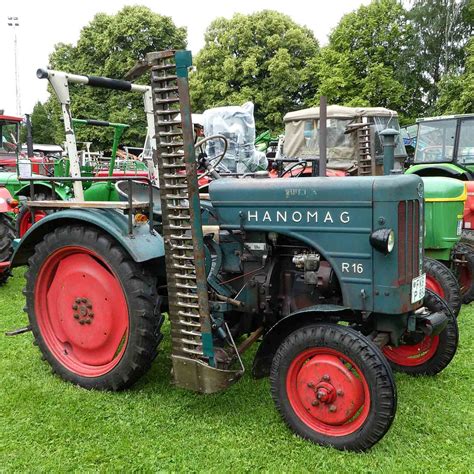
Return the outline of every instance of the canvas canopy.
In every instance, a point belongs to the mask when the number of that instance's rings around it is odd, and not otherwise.
[[[356,165],[358,153],[357,138],[355,133],[345,133],[349,124],[359,122],[361,117],[367,117],[370,123],[374,125],[378,132],[388,127],[399,129],[398,114],[394,111],[381,107],[347,107],[330,104],[327,108],[327,148],[328,166],[334,169],[348,170]],[[285,130],[285,139],[283,152],[286,157],[302,159],[319,155],[319,106],[288,113],[284,116]],[[382,144],[376,143],[376,153]],[[376,134],[376,140],[380,141]]]
[[[376,116],[393,117],[398,117],[397,112],[383,107],[348,107],[336,105],[331,105],[327,107],[327,118],[348,118],[348,119],[360,117],[372,117]],[[319,119],[319,107],[308,108],[287,113],[284,117],[283,120],[285,124],[290,121],[296,120],[315,119]]]

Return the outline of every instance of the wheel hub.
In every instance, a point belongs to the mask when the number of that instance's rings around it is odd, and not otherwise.
[[[315,356],[301,367],[297,379],[297,391],[298,397],[308,414],[317,420],[328,425],[341,425],[348,422],[354,417],[364,404],[365,400],[363,383],[357,375],[336,356],[323,354]],[[344,396],[345,392],[349,396]]]
[[[73,313],[73,317],[80,325],[89,324],[93,322],[94,315],[92,303],[90,302],[88,298],[84,298],[76,297],[73,305],[72,306]]]

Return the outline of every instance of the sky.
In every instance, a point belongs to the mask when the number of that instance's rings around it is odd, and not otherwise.
[[[188,48],[195,54],[202,48],[204,41],[204,32],[211,21],[216,17],[223,16],[229,18],[236,13],[248,14],[265,9],[272,9],[287,14],[296,22],[313,30],[321,45],[326,44],[328,35],[344,14],[356,9],[362,4],[368,4],[371,0],[226,0],[199,0],[186,0],[162,2],[146,0],[26,0],[11,2],[3,0],[0,10],[0,30],[1,60],[0,107],[7,114],[13,115],[17,114],[15,79],[14,28],[7,25],[9,15],[18,17],[20,25],[16,29],[19,84],[21,113],[30,113],[37,101],[44,101],[49,97],[46,89],[47,81],[36,79],[36,69],[48,65],[48,57],[58,42],[75,44],[79,37],[81,29],[91,21],[96,13],[103,12],[113,15],[126,5],[138,4],[147,6],[157,13],[171,17],[177,26],[185,26],[188,31]],[[84,71],[68,71],[76,74]]]

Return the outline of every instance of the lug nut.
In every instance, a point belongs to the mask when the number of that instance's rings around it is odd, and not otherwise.
[[[89,312],[89,317],[92,318],[94,317],[94,312]]]
[[[314,388],[314,383],[312,382],[310,382],[306,385],[310,388]]]
[[[323,381],[330,381],[330,376],[326,374],[327,375],[323,375],[322,380]]]
[[[88,302],[87,298],[82,298],[81,301],[83,303],[87,303]]]
[[[312,402],[312,406],[318,406],[320,404],[319,400],[315,400]]]
[[[73,310],[77,310],[78,309],[78,305],[76,304],[75,303],[72,307]]]
[[[91,324],[91,320],[90,319],[86,319],[88,320],[85,320],[86,325],[87,324]]]
[[[344,394],[344,392],[340,389],[338,390],[337,391],[337,395],[339,396],[343,396]]]
[[[86,306],[89,310],[90,309],[92,308],[92,304],[91,303],[87,303]]]
[[[79,319],[79,313],[78,315],[77,313],[73,315],[75,319]]]
[[[80,320],[79,322],[82,326],[83,324],[84,326],[85,322],[84,320]]]
[[[335,412],[337,409],[335,405],[330,405],[329,410],[331,412]]]
[[[82,300],[80,299],[82,298],[76,298],[75,302],[79,304],[79,302],[80,304]]]

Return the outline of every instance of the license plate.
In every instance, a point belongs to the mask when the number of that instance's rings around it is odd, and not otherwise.
[[[412,281],[411,302],[412,304],[417,302],[421,300],[425,295],[426,278],[426,274],[423,274],[418,277],[414,278]]]
[[[462,233],[463,224],[463,220],[461,218],[459,221],[458,219],[457,228],[457,236],[460,236]]]

